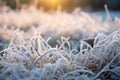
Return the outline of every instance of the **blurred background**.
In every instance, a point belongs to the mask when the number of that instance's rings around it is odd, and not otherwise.
[[[0,37],[1,41],[6,41],[1,43],[5,44],[4,43],[6,42],[9,43],[12,33],[18,28],[20,28],[20,32],[24,39],[27,40],[36,35],[39,31],[41,34],[45,39],[51,38],[50,44],[56,46],[56,43],[62,44],[56,40],[59,40],[61,36],[69,37],[70,35],[70,42],[73,46],[74,44],[73,48],[78,48],[79,46],[78,42],[82,39],[84,39],[90,37],[94,37],[97,33],[102,32],[109,34],[110,33],[117,30],[120,30],[120,0],[0,0],[0,35],[1,37],[2,35],[3,39]],[[106,10],[104,6],[105,4],[107,5],[106,8]]]
[[[55,10],[59,8],[63,10],[65,10],[72,11],[74,8],[79,7],[83,9],[84,10],[96,10],[94,11],[99,10],[103,10],[104,8],[104,4],[107,4],[108,8],[111,10],[117,11],[120,10],[120,0],[0,0],[0,6],[8,6],[13,9],[17,9],[26,8],[32,5],[33,6],[34,6],[38,9],[42,8],[43,9],[47,11],[51,10]]]

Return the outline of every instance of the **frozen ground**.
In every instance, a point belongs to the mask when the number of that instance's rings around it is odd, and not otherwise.
[[[0,79],[3,80],[98,80],[96,79],[101,80],[107,79],[114,80],[119,80],[120,76],[120,34],[119,30],[120,25],[120,21],[119,17],[112,19],[109,18],[103,19],[104,13],[100,12],[101,16],[98,11],[96,14],[99,14],[97,15],[92,15],[88,13],[81,11],[77,9],[75,10],[71,13],[56,11],[57,12],[47,13],[40,10],[41,11],[39,11],[33,8],[28,8],[30,9],[19,11],[6,10],[9,12],[3,11],[0,14],[0,55],[1,53],[0,60]]]

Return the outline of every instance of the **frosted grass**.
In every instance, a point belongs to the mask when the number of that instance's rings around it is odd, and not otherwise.
[[[1,25],[0,28],[0,41],[0,47],[2,47],[0,51],[0,79],[3,80],[102,80],[106,79],[119,80],[120,76],[120,61],[120,32],[114,30],[119,30],[120,23],[120,19],[116,17],[114,21],[110,20],[102,20],[102,17],[89,14],[85,12],[81,11],[77,9],[70,13],[57,11],[53,13],[47,13],[43,11],[39,11],[31,7],[25,11],[25,10],[18,11],[15,12],[11,10],[6,13],[6,11],[3,11],[0,15],[1,19],[0,20]],[[92,42],[88,41],[91,40],[91,36],[93,41]],[[96,36],[93,37],[92,36],[96,33]],[[57,39],[60,38],[59,40]]]
[[[120,32],[118,31],[111,33],[110,35],[98,34],[95,38],[93,47],[90,47],[91,46],[87,43],[83,41],[82,41],[81,45],[81,51],[76,54],[72,53],[72,49],[70,49],[69,42],[69,38],[62,38],[63,40],[61,45],[57,47],[51,47],[48,43],[48,41],[45,41],[40,34],[34,36],[30,39],[28,41],[24,40],[24,43],[21,43],[22,39],[20,38],[19,43],[14,43],[15,38],[17,37],[19,33],[18,29],[14,32],[9,45],[8,48],[5,49],[4,52],[3,56],[1,56],[0,61],[0,79],[19,80],[23,79],[26,80],[86,80],[101,79],[99,80],[106,79],[110,79],[119,80],[120,74],[119,70],[120,70],[119,66],[120,66],[119,58],[120,56]],[[63,50],[64,47],[67,42],[68,46],[66,49]],[[87,46],[87,48],[82,48],[82,47]],[[70,50],[68,51],[67,52],[67,48]]]

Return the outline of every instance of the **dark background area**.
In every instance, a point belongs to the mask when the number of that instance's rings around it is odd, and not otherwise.
[[[42,7],[46,10],[50,10],[52,9],[56,10],[59,4],[62,8],[62,9],[66,10],[70,10],[75,8],[76,7],[80,7],[84,9],[88,8],[92,10],[103,10],[104,8],[104,4],[108,4],[107,5],[110,10],[114,10],[115,11],[120,10],[120,0],[57,0],[58,2],[59,3],[53,6],[50,4],[49,1],[51,1],[51,0],[0,0],[0,6],[6,5],[13,9],[19,9],[24,6],[25,7],[29,7],[27,6],[33,5],[39,9],[41,7]],[[44,1],[48,1],[48,4],[47,2],[46,2]]]

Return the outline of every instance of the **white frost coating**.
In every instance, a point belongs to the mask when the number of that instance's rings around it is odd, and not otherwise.
[[[74,51],[71,49],[69,49],[71,45],[67,43],[69,42],[69,38],[64,38],[60,39],[63,40],[61,45],[57,48],[52,48],[48,43],[48,41],[44,40],[45,39],[41,37],[40,42],[36,41],[39,37],[37,37],[41,35],[36,35],[33,40],[33,37],[27,41],[25,41],[25,44],[21,43],[14,43],[14,38],[15,38],[20,35],[14,35],[10,43],[11,45],[6,49],[2,51],[5,52],[3,56],[1,56],[0,63],[0,79],[3,79],[8,80],[6,79],[13,80],[71,80],[69,79],[76,80],[84,80],[103,79],[108,79],[108,78],[116,80],[119,79],[120,75],[119,70],[120,60],[119,56],[120,58],[119,52],[120,54],[120,32],[118,31],[115,32],[109,35],[99,34],[95,39],[94,46],[92,47],[86,43],[85,42],[81,42],[84,44],[80,44],[84,47],[84,46],[88,46],[84,48],[83,49],[82,47],[80,52],[77,52],[77,54],[71,53]],[[40,48],[41,47],[35,47],[39,44],[39,45],[43,44],[42,45],[44,44],[44,46],[41,46],[42,55],[38,55],[36,52],[41,49],[34,49],[36,48]],[[66,42],[68,45],[68,47],[67,48],[71,51],[63,50],[62,47],[65,47],[64,43],[65,45]],[[33,44],[33,42],[37,42],[38,43],[34,44]],[[15,30],[15,33],[19,33],[18,31],[16,32]],[[82,52],[81,51],[84,51],[84,53]],[[104,73],[107,72],[106,74]],[[108,76],[105,75],[107,74]]]
[[[109,21],[105,21],[100,18],[102,17],[91,15],[89,14],[81,11],[73,13],[61,12],[47,13],[42,11],[38,11],[33,9],[29,9],[25,11],[23,10],[17,13],[18,12],[11,11],[7,13],[6,12],[0,13],[0,23],[3,23],[7,25],[1,25],[0,28],[0,34],[4,37],[6,41],[10,43],[8,47],[2,51],[0,51],[0,55],[3,54],[3,56],[0,56],[0,79],[7,80],[92,80],[96,79],[100,80],[107,79],[115,80],[119,80],[120,76],[120,54],[119,56],[120,48],[120,32],[116,31],[112,33],[109,35],[101,33],[98,34],[95,38],[93,47],[86,42],[82,41],[81,40],[81,44],[77,42],[81,39],[83,39],[90,35],[90,36],[96,32],[104,31],[108,31],[111,32],[117,29],[118,31],[120,25],[120,19],[116,17],[114,21],[113,22]],[[54,44],[59,36],[62,40],[58,40],[59,44]],[[21,29],[14,30],[18,27]],[[55,48],[50,45],[51,44],[56,47]],[[66,36],[66,39],[65,37],[61,37],[62,36]],[[109,30],[109,28],[111,29],[113,30]],[[37,33],[41,33],[41,35],[39,34]],[[47,38],[50,37],[52,38]]]

